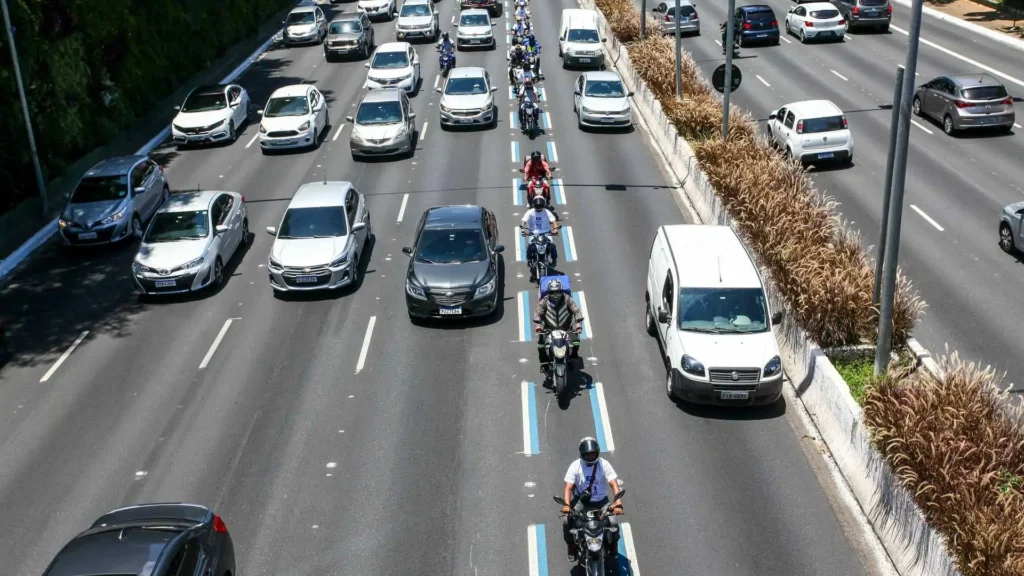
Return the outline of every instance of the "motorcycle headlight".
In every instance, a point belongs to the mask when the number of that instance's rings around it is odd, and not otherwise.
[[[311,121],[307,121],[301,125],[298,129],[299,133],[305,131],[309,129],[311,125]]]
[[[206,257],[200,257],[186,263],[178,268],[180,270],[185,270],[200,267],[204,262]]]
[[[475,297],[481,297],[489,294],[494,291],[496,284],[496,277],[491,280],[485,284],[477,288],[475,292]]]
[[[597,552],[601,550],[602,545],[601,538],[587,536],[586,538],[588,550],[592,552]]]
[[[407,294],[415,298],[426,300],[425,293],[423,289],[413,285],[409,280],[407,280],[406,287]]]
[[[763,376],[764,378],[775,376],[781,372],[781,360],[779,356],[775,356],[763,367]]]
[[[556,359],[562,359],[566,356],[567,352],[567,347],[563,346],[559,347],[553,347],[553,354]]]
[[[684,354],[682,361],[682,367],[683,371],[689,374],[701,377],[705,377],[705,368],[702,363],[701,363],[691,356]]]
[[[113,214],[103,219],[99,224],[103,225],[109,224],[120,220],[125,216],[127,205],[124,208]]]
[[[260,124],[258,130],[260,134],[267,134],[267,131],[265,127],[261,124]]]

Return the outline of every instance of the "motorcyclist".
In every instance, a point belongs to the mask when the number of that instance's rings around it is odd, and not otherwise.
[[[546,368],[552,360],[549,358],[547,336],[551,330],[561,330],[569,332],[571,343],[571,349],[570,356],[574,358],[578,356],[583,317],[581,309],[574,299],[566,295],[563,285],[558,279],[550,279],[545,286],[545,296],[539,300],[537,310],[532,317],[538,337],[538,354],[542,373],[547,373]],[[551,379],[546,379],[544,385],[549,387]]]
[[[507,57],[509,62],[509,71],[508,69],[510,85],[516,85],[518,81],[515,72],[516,68],[525,64],[525,53],[522,46],[518,44],[518,39],[513,38],[513,47],[510,49]]]
[[[521,21],[525,22],[529,20],[529,15],[528,11],[525,6],[519,5],[516,9],[515,13],[517,22]]]
[[[572,514],[601,509],[608,503],[610,497],[620,491],[620,483],[616,472],[610,462],[600,457],[600,446],[596,439],[588,436],[580,440],[578,447],[580,458],[571,463],[564,478],[563,500],[567,503],[571,503],[573,497],[581,497],[573,510],[568,506],[562,507],[562,513],[567,515],[563,518],[563,535],[568,548],[568,560],[574,563],[577,559],[576,541],[570,531],[573,526],[571,522]],[[621,499],[612,506],[606,519],[608,523],[606,542],[607,549],[613,552],[617,549],[619,537],[617,515],[624,513]],[[587,491],[591,497],[586,498]]]
[[[528,236],[534,234],[552,235],[558,233],[559,227],[558,220],[547,206],[546,199],[541,195],[536,195],[531,202],[531,209],[527,210],[523,216],[520,225],[522,236]],[[530,281],[537,281],[533,268],[533,264],[536,257],[536,248],[531,242],[527,247],[526,259],[531,271]],[[558,256],[556,247],[553,243],[549,246],[552,256],[552,266],[556,265]]]
[[[550,202],[550,189],[548,181],[551,177],[551,172],[549,164],[544,160],[540,151],[534,150],[524,166],[524,178],[528,185],[528,189],[533,186],[534,178],[541,178],[543,196]]]
[[[524,45],[524,49],[527,55],[533,54],[535,58],[535,72],[539,77],[543,77],[540,66],[541,46],[532,30],[531,30],[525,39]]]
[[[524,81],[528,78],[533,82],[537,81],[536,80],[536,76],[530,63],[526,58],[527,55],[525,51],[524,52],[523,74],[522,77]]]
[[[513,36],[524,38],[530,33],[530,27],[528,19],[526,19],[517,14],[516,17],[516,22],[512,30]]]
[[[526,103],[531,102],[535,104],[538,100],[538,96],[534,85],[532,79],[524,79],[519,89],[517,95],[517,102],[519,105],[519,118],[520,130],[526,126],[525,121],[525,107]],[[534,113],[539,115],[539,107],[534,105]]]
[[[454,44],[451,40],[448,31],[442,33],[441,39],[436,44],[437,50],[439,53],[439,64],[445,53],[450,56],[453,69],[456,65],[456,58]]]
[[[720,28],[722,32],[721,45],[722,43],[722,53],[725,54],[726,52],[727,37],[728,31],[728,22],[724,22],[720,24]],[[736,34],[734,34],[734,44],[733,48],[735,53],[739,40],[739,36]]]

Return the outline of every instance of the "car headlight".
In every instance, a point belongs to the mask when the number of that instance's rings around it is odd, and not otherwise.
[[[207,131],[215,129],[221,126],[225,123],[225,120],[222,120],[209,126],[203,129],[203,131]]]
[[[782,368],[781,365],[781,361],[780,356],[776,355],[764,366],[763,371],[763,376],[765,378],[774,376],[780,373]]]
[[[308,130],[311,125],[311,121],[307,121],[301,125],[298,129],[298,131],[302,132]]]
[[[104,225],[119,221],[123,218],[126,212],[127,206],[124,207],[124,208],[100,221],[100,225]]]
[[[358,130],[354,129],[351,133],[350,138],[351,140],[360,141],[362,140]]]
[[[153,271],[148,267],[138,262],[132,262],[132,269],[136,274]]]
[[[391,140],[397,140],[397,139],[406,137],[409,133],[407,127],[403,126],[394,136]]]
[[[328,264],[328,268],[335,268],[339,267],[343,265],[348,261],[349,253],[351,252],[350,247],[354,245],[351,241],[346,247],[342,255],[334,260]]]
[[[451,112],[451,108],[442,104],[441,103],[440,107],[443,112],[447,113]]]
[[[426,300],[425,293],[423,289],[413,285],[409,280],[407,280],[406,287],[407,294],[415,298]]]
[[[62,219],[64,218],[59,218],[58,221],[58,228],[63,229],[70,226],[72,222]]]
[[[597,552],[601,550],[602,544],[601,538],[588,536],[586,538],[588,550],[592,552]]]
[[[276,269],[279,270],[283,269],[283,266],[277,261],[272,257],[269,257],[269,260],[268,267],[272,269]]]
[[[413,73],[410,72],[410,73],[406,75],[399,78],[400,81],[404,81],[405,80],[410,79],[413,77]]]
[[[178,270],[186,270],[196,268],[202,265],[205,261],[205,257],[201,256],[178,267]]]
[[[691,356],[684,354],[682,361],[682,368],[684,372],[695,376],[704,377],[705,375],[705,369],[704,365]]]
[[[597,114],[597,112],[584,106],[580,107],[584,113],[589,114]]]
[[[474,297],[481,297],[491,293],[495,290],[497,276],[488,282],[481,286],[476,289]]]
[[[260,134],[267,134],[267,131],[264,125],[260,124],[258,130]]]

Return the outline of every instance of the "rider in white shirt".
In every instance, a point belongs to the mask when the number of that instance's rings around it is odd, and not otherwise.
[[[532,199],[532,208],[526,211],[522,218],[520,227],[524,236],[528,236],[537,233],[546,235],[557,234],[559,226],[557,219],[553,212],[546,207],[546,201],[543,195],[539,194]],[[527,263],[531,270],[531,279],[533,274],[533,262],[536,255],[536,248],[531,242],[527,247]],[[558,254],[555,244],[551,243],[549,248],[552,252],[552,266],[556,266]]]
[[[610,497],[620,491],[619,477],[610,462],[600,457],[600,447],[596,439],[589,437],[584,437],[579,444],[580,459],[571,463],[564,478],[563,500],[567,503],[571,503],[573,498],[589,491],[590,499],[582,498],[576,503],[575,512],[600,509],[606,505]],[[613,550],[616,549],[619,536],[616,516],[623,513],[621,500],[614,504],[610,510],[607,546]],[[562,513],[568,515],[563,518],[563,535],[568,548],[568,557],[571,562],[575,562],[577,553],[574,537],[570,532],[570,506],[563,506]]]

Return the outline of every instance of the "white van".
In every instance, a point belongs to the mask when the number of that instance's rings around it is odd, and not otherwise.
[[[669,367],[665,387],[670,398],[696,403],[726,405],[754,405],[774,403],[781,395],[783,380],[781,361],[772,325],[781,322],[781,313],[772,316],[759,273],[750,256],[732,229],[727,226],[690,225],[671,225],[658,228],[650,255],[646,292],[646,327],[649,334],[659,339]]]
[[[562,59],[563,68],[571,66],[604,68],[604,54],[602,44],[607,39],[601,37],[598,24],[598,14],[596,10],[580,9],[563,9],[559,30],[559,55]]]

